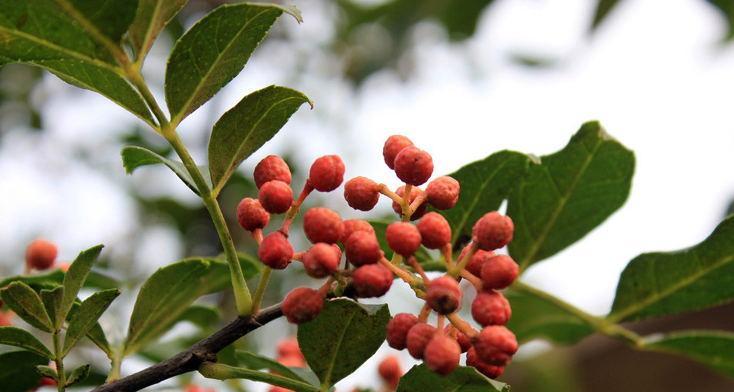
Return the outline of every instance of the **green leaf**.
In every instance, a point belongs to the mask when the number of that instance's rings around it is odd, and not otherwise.
[[[120,41],[122,36],[126,31],[132,22],[138,7],[138,0],[97,0],[93,1],[85,0],[56,0],[57,3],[61,4],[73,18],[79,21],[82,26],[89,24],[97,31],[116,43]]]
[[[72,371],[67,380],[66,386],[70,386],[81,382],[85,380],[89,376],[90,370],[90,364],[85,364],[78,367]]]
[[[397,392],[415,392],[438,391],[465,392],[510,392],[510,387],[506,384],[492,380],[482,375],[474,368],[460,366],[447,376],[442,376],[429,370],[424,364],[413,366],[400,380],[398,387]]]
[[[154,152],[142,147],[132,146],[128,146],[123,148],[121,153],[125,169],[128,174],[132,174],[134,170],[141,166],[159,164],[164,164],[170,169],[196,194],[201,195],[193,179],[189,174],[185,167],[181,162],[168,159]],[[205,175],[205,179],[209,184],[211,188],[211,182]],[[209,172],[202,169],[202,175]]]
[[[111,359],[113,354],[104,332],[99,324],[100,323],[95,323],[91,329],[87,333],[86,337],[99,348]],[[69,312],[67,316],[67,322],[75,318],[82,302],[77,299]]]
[[[598,122],[587,122],[561,151],[540,158],[540,162],[530,165],[528,173],[511,193],[508,205],[508,214],[515,223],[514,239],[509,246],[510,255],[516,260],[522,269],[553,255],[580,239],[605,220],[625,202],[629,193],[635,162],[633,153],[605,132]]]
[[[36,371],[41,375],[47,377],[49,377],[55,380],[58,380],[58,375],[57,371],[53,368],[49,366],[43,365],[38,365],[40,366],[36,366]]]
[[[63,319],[57,323],[57,314],[59,310],[63,295],[64,290],[62,286],[58,286],[53,289],[45,289],[40,291],[40,296],[51,321],[52,324],[57,327],[57,328],[61,326]]]
[[[31,287],[24,283],[20,282],[14,282],[9,285],[0,291],[3,301],[20,317],[29,324],[39,329],[47,332],[51,332],[53,328],[51,322],[40,297]]]
[[[498,209],[503,201],[507,198],[513,187],[523,176],[527,170],[531,158],[527,155],[512,151],[505,150],[493,154],[481,160],[471,163],[448,175],[460,182],[460,194],[459,199],[455,207],[441,212],[450,224],[452,229],[452,243],[467,242],[470,238],[473,224],[484,214]]]
[[[713,6],[718,10],[725,21],[728,28],[727,33],[725,37],[726,40],[732,40],[734,37],[734,3],[729,0],[708,0],[705,2]]]
[[[620,0],[597,0],[593,18],[590,29],[591,32],[595,31],[608,16],[611,12],[620,2]]]
[[[42,365],[47,365],[49,361],[47,358],[28,351],[12,351],[0,354],[0,383],[3,391],[9,391],[17,392],[30,390],[37,386],[41,377],[35,367]]]
[[[647,253],[636,257],[627,265],[621,275],[611,313],[608,318],[615,321],[629,321],[696,310],[725,303],[734,299],[734,215],[720,223],[710,236],[696,246],[678,251],[666,253]]]
[[[205,259],[210,263],[210,268],[206,275],[202,276],[202,289],[204,294],[209,294],[218,292],[231,288],[231,277],[228,263],[224,255],[214,259],[210,258]],[[238,252],[238,256],[241,268],[246,279],[249,279],[257,275],[263,267],[263,264],[256,258],[246,253]]]
[[[387,226],[392,222],[378,221],[368,221],[373,227],[380,246],[388,259],[390,259],[394,253],[387,243],[386,234]],[[425,270],[430,271],[444,271],[445,267],[442,261],[435,261],[424,247],[420,247],[415,253],[416,259],[423,265]]]
[[[646,339],[643,348],[651,350],[680,355],[693,359],[710,367],[730,377],[734,377],[734,333],[725,331],[693,330],[655,336]]]
[[[127,339],[125,346],[125,354],[130,354],[147,345],[168,329],[206,289],[202,287],[202,277],[208,273],[211,264],[208,260],[196,259],[188,259],[164,267],[155,272],[143,285],[138,295],[131,317]]]
[[[320,388],[296,379],[293,379],[279,375],[259,371],[246,368],[236,367],[218,363],[213,363],[209,362],[204,364],[198,369],[201,375],[205,377],[221,380],[234,379],[248,379],[254,381],[264,382],[269,384],[283,387],[293,391],[304,392],[318,392],[322,391]]]
[[[357,369],[369,358],[375,353],[385,339],[385,329],[390,317],[388,305],[363,305],[347,299],[336,299],[326,302],[324,308],[317,318],[311,321],[300,325],[298,329],[298,341],[301,349],[310,367],[319,378],[323,385],[331,386]]]
[[[215,326],[220,320],[220,314],[217,308],[200,305],[192,305],[184,311],[176,322],[186,321],[190,322],[200,328],[205,330],[210,329]]]
[[[9,345],[32,351],[49,359],[53,359],[53,354],[37,339],[30,333],[22,329],[14,327],[7,326],[5,327],[0,327],[0,344]]]
[[[240,350],[236,350],[236,358],[238,363],[254,370],[259,370],[266,369],[272,372],[283,376],[289,378],[304,382],[308,382],[301,377],[290,368],[274,360],[248,351]]]
[[[65,273],[59,269],[54,269],[50,271],[41,273],[35,273],[31,275],[19,275],[6,278],[0,282],[0,287],[4,287],[15,281],[22,281],[38,291],[45,289],[51,290],[62,286]],[[103,289],[118,288],[122,283],[104,273],[93,269],[89,274],[85,282],[83,287]]]
[[[308,98],[302,93],[285,87],[275,86],[269,86],[248,95],[221,117],[214,126],[208,147],[209,165],[215,195],[225,185],[234,170],[248,157],[273,137],[303,103],[310,102]]]
[[[104,245],[98,245],[81,252],[70,266],[64,277],[63,284],[63,295],[57,316],[57,325],[60,325],[62,320],[65,320],[75,301],[79,292],[91,270],[92,265],[99,255]]]
[[[112,289],[108,290],[102,291],[93,294],[81,303],[78,310],[69,321],[63,348],[62,355],[65,356],[73,346],[95,326],[99,318],[120,293],[118,289]]]
[[[198,22],[177,41],[168,60],[165,81],[165,93],[173,124],[177,124],[213,96],[242,70],[254,50],[267,33],[271,26],[285,9],[275,5],[243,3],[239,4],[225,4],[215,9]]]
[[[186,4],[189,0],[139,0],[138,10],[132,23],[129,29],[129,36],[134,51],[139,62],[144,58],[158,35],[168,23]]]

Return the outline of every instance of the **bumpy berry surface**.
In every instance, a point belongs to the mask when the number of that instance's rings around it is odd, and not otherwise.
[[[451,240],[451,229],[449,224],[443,216],[435,212],[429,212],[423,216],[417,224],[417,227],[421,235],[422,243],[424,246],[430,249],[438,249],[448,244]]]
[[[406,345],[411,356],[417,359],[423,359],[426,346],[436,333],[436,328],[428,324],[421,322],[419,322],[412,327],[408,332],[406,340]]]
[[[457,281],[449,276],[442,276],[431,281],[426,292],[426,303],[435,311],[440,314],[448,314],[452,313],[458,309],[461,303],[462,294]]]
[[[519,267],[511,257],[504,255],[498,255],[488,259],[482,266],[480,274],[485,289],[502,289],[511,285],[515,280],[519,273]]]
[[[378,201],[380,196],[379,189],[379,185],[375,182],[368,178],[359,176],[347,181],[344,188],[344,196],[349,206],[357,210],[368,211],[374,208]]]
[[[322,278],[330,275],[337,271],[341,254],[338,247],[325,243],[318,243],[314,245],[304,254],[302,259],[304,267],[308,275],[315,278]]]
[[[459,344],[453,339],[442,334],[436,334],[429,342],[426,346],[423,357],[427,367],[438,374],[445,375],[449,374],[458,366],[461,352]]]
[[[518,349],[518,344],[515,336],[510,330],[503,326],[486,326],[478,335],[474,343],[474,347],[479,357],[482,361],[495,366],[503,366],[507,364]]]
[[[458,181],[451,177],[447,176],[442,176],[431,181],[428,185],[425,190],[428,202],[437,209],[444,210],[453,208],[458,201],[460,193],[460,185]]]
[[[292,290],[285,298],[282,305],[282,310],[289,322],[297,324],[303,323],[314,319],[322,310],[324,302],[324,298],[318,290],[304,287],[300,287]]]
[[[388,323],[386,329],[386,339],[390,347],[401,350],[406,348],[407,333],[414,325],[418,323],[418,319],[415,315],[407,313],[399,313],[392,318]]]
[[[479,249],[475,253],[467,264],[465,269],[477,277],[481,277],[481,269],[484,263],[488,260],[495,255],[493,251],[486,251]]]
[[[494,379],[502,375],[504,371],[504,367],[492,365],[485,362],[480,359],[475,349],[472,346],[467,352],[467,357],[466,362],[467,366],[473,367],[486,376],[490,378]]]
[[[252,231],[266,227],[270,219],[270,215],[262,206],[258,200],[250,198],[243,198],[237,206],[237,218],[239,223],[242,228],[248,231]]]
[[[308,182],[317,190],[323,192],[329,192],[334,190],[342,183],[345,170],[345,165],[339,156],[335,155],[326,155],[315,160],[310,169]]]
[[[308,239],[313,243],[322,242],[332,244],[338,242],[343,235],[344,227],[343,223],[339,214],[334,211],[327,208],[320,207],[316,207],[308,210],[305,214],[303,219],[304,231]]]
[[[418,207],[411,216],[411,220],[416,220],[421,218],[426,212],[427,206],[428,206],[427,202],[422,202]],[[416,187],[412,187],[408,200],[411,204],[419,195],[424,194],[422,190]],[[400,204],[393,201],[392,206],[393,210],[399,215],[403,214],[402,213],[402,208]],[[400,186],[395,192],[398,196],[403,197],[405,192],[405,186]]]
[[[499,325],[506,325],[511,316],[511,309],[510,304],[506,298],[501,293],[494,291],[487,291],[477,294],[472,303],[471,310],[473,318],[482,326]]]
[[[293,195],[292,190],[289,185],[281,181],[274,180],[265,183],[261,187],[258,195],[258,199],[263,208],[268,212],[275,214],[285,213],[290,207],[293,201]]]
[[[513,239],[514,225],[510,218],[502,215],[495,211],[486,214],[479,219],[474,225],[472,234],[480,249],[485,250],[493,250],[501,248],[509,243]]]
[[[409,146],[413,145],[412,141],[406,137],[401,135],[391,135],[386,141],[383,147],[383,154],[384,160],[386,164],[390,169],[394,169],[394,162],[396,157],[400,151]]]
[[[357,219],[351,219],[343,221],[344,229],[342,237],[339,242],[345,243],[351,234],[357,231],[365,231],[374,235],[375,231],[371,224],[365,220]]]
[[[280,157],[276,155],[268,155],[259,162],[256,166],[253,174],[256,185],[259,188],[265,183],[269,181],[276,180],[281,181],[287,184],[291,184],[291,173],[289,168],[285,161]]]
[[[389,246],[392,250],[401,255],[406,257],[412,255],[421,246],[421,235],[417,227],[412,224],[405,222],[394,222],[387,226],[386,233],[386,239]]]
[[[344,242],[346,257],[349,262],[356,266],[360,266],[377,263],[383,255],[378,241],[374,233],[372,233],[365,231],[356,231]]]
[[[258,250],[258,257],[264,264],[274,269],[285,269],[293,258],[294,251],[292,246],[286,237],[280,232],[273,232],[265,237],[261,243]]]
[[[396,157],[394,163],[394,169],[397,177],[405,183],[418,186],[424,184],[431,177],[433,170],[433,162],[430,154],[413,146],[409,146],[401,150]]]
[[[389,385],[393,388],[396,388],[403,373],[402,368],[399,361],[397,357],[391,355],[386,357],[379,363],[378,368],[378,372],[382,379]]]
[[[25,257],[27,265],[31,268],[38,270],[45,270],[51,268],[53,265],[57,256],[58,251],[56,245],[43,239],[36,239],[30,243],[26,249]]]
[[[389,269],[379,264],[364,265],[354,270],[352,283],[359,297],[365,298],[374,297],[379,297],[388,292],[393,281],[393,274]]]

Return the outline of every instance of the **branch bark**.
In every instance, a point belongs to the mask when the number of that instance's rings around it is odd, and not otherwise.
[[[197,370],[203,362],[215,362],[217,353],[243,336],[269,322],[282,316],[281,303],[263,309],[254,316],[246,317],[239,317],[212,335],[199,341],[188,349],[168,359],[141,371],[95,388],[92,392],[132,392],[159,383],[168,379],[188,372]]]

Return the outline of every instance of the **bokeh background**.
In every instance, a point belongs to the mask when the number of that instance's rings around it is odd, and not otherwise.
[[[303,173],[314,158],[331,152],[342,155],[347,164],[347,178],[362,175],[397,186],[397,180],[382,162],[381,146],[387,136],[401,132],[433,155],[437,174],[448,173],[503,148],[541,155],[559,150],[585,120],[599,119],[607,131],[636,153],[637,165],[631,196],[624,207],[579,243],[530,269],[524,279],[592,313],[603,314],[609,311],[618,277],[627,262],[641,252],[684,248],[701,241],[726,214],[734,194],[734,108],[734,48],[731,44],[734,4],[731,0],[606,1],[578,0],[339,0],[295,0],[306,21],[300,25],[288,17],[281,18],[240,76],[184,122],[179,130],[198,161],[204,161],[212,122],[247,93],[273,83],[303,90],[315,103],[314,110],[301,109],[272,141],[247,160],[220,198],[241,251],[254,251],[254,244],[236,224],[233,213],[239,198],[256,194],[250,182],[252,167],[268,153],[283,154],[292,164],[297,189],[303,182]],[[61,260],[68,260],[95,243],[105,243],[103,266],[107,273],[125,283],[123,295],[101,321],[111,340],[124,339],[128,316],[141,282],[159,267],[190,255],[218,254],[217,236],[196,196],[165,168],[148,167],[126,177],[118,151],[126,144],[145,145],[167,155],[166,144],[137,119],[100,96],[67,85],[51,75],[26,66],[5,65],[0,76],[0,277],[21,273],[25,244],[39,236],[59,243]],[[607,339],[593,336],[573,348],[555,348],[540,341],[526,345],[503,379],[520,391],[734,391],[734,382],[689,361],[650,353],[635,353]],[[220,1],[192,0],[153,48],[143,73],[161,98],[166,57],[175,38]],[[723,307],[691,315],[654,321],[657,329],[699,326],[733,327],[733,307]],[[272,342],[296,331],[280,320],[239,343],[272,355]],[[349,391],[354,386],[379,387],[375,363],[390,351],[384,346],[368,364],[338,385],[338,391]],[[273,304],[295,284],[313,284],[298,267],[277,274],[266,300]],[[420,305],[407,288],[397,285],[386,298],[393,312],[418,310]],[[309,199],[309,204],[327,204],[347,217],[365,217],[348,208],[339,191]],[[161,339],[168,343],[204,332],[184,323]],[[204,299],[231,313],[230,299],[225,295]],[[141,358],[126,361],[123,372],[132,372],[150,364]],[[390,214],[389,203],[383,199],[370,217]],[[104,363],[91,349],[76,360],[95,359],[103,371]],[[175,388],[190,381],[182,378],[151,389]],[[263,391],[263,386],[244,382],[239,388]],[[414,362],[401,354],[406,369]]]

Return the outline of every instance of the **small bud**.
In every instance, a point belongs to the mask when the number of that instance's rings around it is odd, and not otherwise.
[[[275,214],[285,213],[290,207],[293,202],[293,195],[292,190],[289,185],[281,181],[275,180],[266,183],[261,186],[258,197],[260,203],[264,209],[268,212]]]
[[[386,329],[386,339],[390,347],[399,350],[406,349],[407,332],[418,322],[418,318],[414,315],[407,313],[399,313],[392,318],[388,323]]]
[[[422,240],[422,244],[429,249],[439,249],[451,242],[451,229],[447,220],[441,215],[435,212],[429,212],[418,222],[417,227],[420,232]]]
[[[486,214],[479,219],[475,224],[473,228],[473,239],[477,242],[479,249],[486,250],[493,250],[501,248],[508,244],[513,239],[514,224],[510,218],[502,215],[495,211]]]
[[[352,264],[359,267],[364,265],[377,263],[382,258],[382,252],[380,246],[374,233],[370,233],[366,231],[356,231],[348,238],[344,244],[346,256],[347,260]]]
[[[511,307],[509,302],[501,293],[494,291],[486,291],[477,294],[477,295],[472,303],[471,310],[473,318],[482,326],[499,325],[506,325],[511,316]]]
[[[307,274],[312,277],[317,278],[322,278],[331,275],[337,271],[341,255],[341,253],[338,247],[325,243],[317,243],[310,248],[303,256],[302,261]]]
[[[47,270],[53,266],[58,252],[56,245],[43,239],[36,239],[30,243],[26,249],[25,257],[27,266],[32,269],[41,270]]]
[[[388,292],[393,281],[393,274],[389,269],[379,264],[368,264],[355,269],[352,276],[352,283],[359,297],[363,298],[376,297],[380,297]]]
[[[265,183],[274,180],[281,181],[289,185],[291,184],[291,173],[289,168],[285,161],[280,157],[276,155],[268,155],[259,162],[256,166],[253,174],[256,185],[258,189]]]
[[[345,243],[347,239],[351,236],[351,234],[357,231],[365,231],[374,235],[375,233],[374,229],[370,223],[364,220],[358,219],[351,219],[343,221],[344,229],[342,237],[339,242]]]
[[[345,165],[339,156],[335,155],[326,155],[315,160],[310,169],[308,182],[317,190],[323,192],[329,192],[334,190],[342,183],[345,170]]]
[[[481,269],[483,265],[487,260],[495,255],[493,251],[486,251],[479,249],[474,254],[465,268],[469,272],[478,277],[482,276],[481,275]]]
[[[467,352],[466,365],[473,367],[481,373],[489,378],[494,379],[502,375],[504,371],[504,366],[497,366],[489,364],[481,360],[478,355],[475,349],[472,346]]]
[[[443,176],[435,179],[428,184],[425,191],[427,196],[427,202],[437,209],[442,210],[450,209],[454,207],[458,201],[460,190],[460,185],[458,181],[448,176]]]
[[[411,216],[412,221],[419,219],[425,214],[428,204],[424,202],[419,205]],[[417,197],[423,193],[423,191],[416,187],[412,187],[411,190],[408,201],[410,205]],[[394,201],[393,200],[392,206],[393,210],[400,216],[402,215],[402,208],[400,204]],[[396,194],[401,197],[404,197],[405,186],[401,186],[396,190]]]
[[[380,362],[378,366],[378,372],[382,379],[393,389],[395,389],[399,383],[400,379],[403,374],[403,371],[398,358],[392,355],[389,355]]]
[[[299,324],[312,320],[321,312],[324,302],[324,298],[318,290],[304,287],[300,287],[292,290],[283,301],[282,308],[283,313],[290,323]]]
[[[239,223],[242,228],[248,231],[252,231],[266,227],[270,219],[270,215],[262,206],[258,200],[250,198],[243,198],[237,206],[237,218]]]
[[[383,147],[383,154],[384,160],[387,165],[390,169],[394,169],[394,162],[396,157],[400,151],[409,146],[413,146],[412,141],[406,137],[401,135],[391,135],[386,141]]]
[[[443,276],[433,280],[429,283],[426,295],[426,303],[435,311],[440,314],[448,314],[452,313],[458,309],[461,303],[462,293],[456,280],[449,276]]]
[[[503,366],[507,364],[518,349],[518,344],[515,336],[510,330],[503,326],[487,326],[478,335],[474,343],[474,347],[479,357],[482,361],[495,366]]]
[[[411,356],[412,356],[416,359],[423,359],[426,346],[436,333],[436,328],[423,322],[419,322],[412,327],[408,332],[406,340],[406,345]]]
[[[426,346],[424,353],[424,361],[429,369],[441,375],[446,375],[450,373],[458,366],[461,352],[460,346],[455,340],[442,334],[436,334],[429,342]]]
[[[386,231],[386,239],[389,247],[397,253],[405,257],[412,255],[421,246],[421,235],[416,226],[406,222],[395,222],[388,225]]]
[[[425,183],[431,177],[433,170],[433,162],[430,154],[413,146],[409,146],[400,151],[396,157],[394,163],[394,169],[397,177],[405,183],[417,186]]]
[[[335,243],[342,237],[344,229],[343,223],[338,213],[330,209],[321,207],[316,207],[308,210],[305,214],[303,223],[304,231],[308,239],[313,243],[323,242],[331,244]]]
[[[509,286],[515,281],[519,274],[519,267],[511,257],[504,255],[496,255],[496,256],[489,258],[482,266],[480,274],[485,289],[503,289]]]
[[[265,237],[261,243],[258,250],[258,257],[264,264],[274,269],[283,269],[287,267],[292,259],[294,252],[292,246],[284,235],[280,232],[273,232]]]
[[[368,211],[374,208],[379,199],[379,185],[375,182],[368,178],[359,176],[347,181],[344,188],[344,196],[349,206],[357,210]]]

